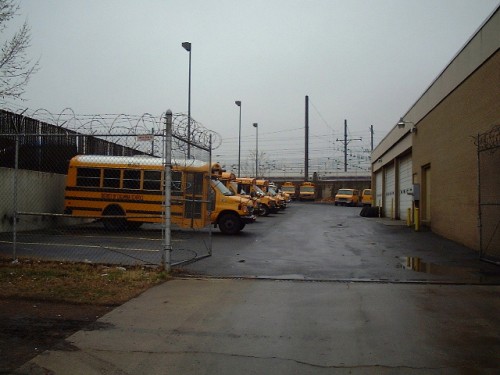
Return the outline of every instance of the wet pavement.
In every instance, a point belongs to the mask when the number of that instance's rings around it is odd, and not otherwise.
[[[18,370],[15,374],[122,374],[211,374],[216,375],[253,374],[497,374],[500,370],[500,334],[499,330],[500,286],[328,282],[216,279],[176,279],[153,288],[102,317],[94,326],[78,332],[53,349],[38,356]]]
[[[104,316],[94,325],[76,333],[59,346],[38,356],[20,368],[15,374],[228,374],[500,374],[500,291],[498,266],[480,261],[475,252],[427,232],[416,233],[398,222],[360,217],[356,208],[311,204],[295,204],[284,213],[260,220],[235,238],[213,233],[213,257],[182,267],[188,278],[178,278],[154,287]]]
[[[358,216],[361,208],[336,206],[328,204],[294,203],[283,212],[267,217],[259,217],[258,222],[248,226],[236,239],[214,233],[212,257],[185,267],[186,271],[195,274],[223,277],[238,277],[284,279],[401,282],[430,282],[480,284],[500,284],[500,267],[480,260],[477,252],[425,230],[416,232],[403,222],[382,218],[369,218]]]

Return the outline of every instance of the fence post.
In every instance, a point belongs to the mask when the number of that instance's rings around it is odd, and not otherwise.
[[[166,115],[166,133],[164,150],[165,148],[165,157],[164,196],[165,207],[164,208],[164,218],[163,222],[164,228],[164,246],[162,256],[162,266],[167,273],[170,273],[171,269],[171,253],[172,249],[171,238],[171,172],[172,150],[172,114],[171,110],[167,110]]]
[[[15,164],[13,180],[13,240],[13,261],[16,262],[17,260],[17,221],[18,215],[17,217],[18,207],[18,193],[17,195],[18,187],[18,178],[19,156],[19,135],[16,135],[15,148]]]

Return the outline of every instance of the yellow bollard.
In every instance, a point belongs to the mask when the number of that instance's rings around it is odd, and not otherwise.
[[[415,231],[419,231],[420,227],[419,209],[420,208],[415,208],[414,213],[414,219],[415,227]]]
[[[411,225],[411,208],[408,208],[407,211],[407,217],[406,219],[407,227],[410,227]]]

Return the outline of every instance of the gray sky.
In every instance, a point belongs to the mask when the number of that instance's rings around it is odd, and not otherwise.
[[[259,123],[259,148],[277,168],[290,168],[303,160],[304,140],[304,96],[310,96],[310,147],[312,168],[334,168],[342,145],[336,139],[343,137],[343,123],[347,119],[350,138],[363,138],[348,144],[361,167],[370,145],[369,125],[374,125],[376,145],[444,68],[500,2],[496,0],[185,0],[20,0],[20,22],[27,20],[32,30],[31,56],[40,59],[40,70],[32,79],[21,107],[43,108],[57,114],[68,106],[78,114],[161,114],[167,109],[177,112],[187,112],[188,82],[188,53],[180,46],[183,41],[192,42],[192,78],[191,113],[193,118],[222,136],[222,146],[213,152],[228,166],[237,162],[239,109],[233,101],[242,100],[242,161],[255,149],[255,122]]]

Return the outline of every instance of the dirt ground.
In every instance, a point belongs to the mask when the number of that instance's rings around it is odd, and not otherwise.
[[[39,301],[14,297],[12,298],[0,298],[0,374],[9,373],[42,352],[59,345],[65,345],[64,339],[79,330],[88,328],[100,317],[115,307],[108,305],[96,305],[74,304],[62,302]]]
[[[46,262],[26,259],[14,264],[8,259],[0,259],[0,374],[9,374],[26,362],[46,350],[61,346],[72,350],[65,341],[68,336],[82,329],[94,329],[97,319],[150,287],[166,280],[166,275],[157,270],[141,268],[129,269],[118,267],[70,263]]]

